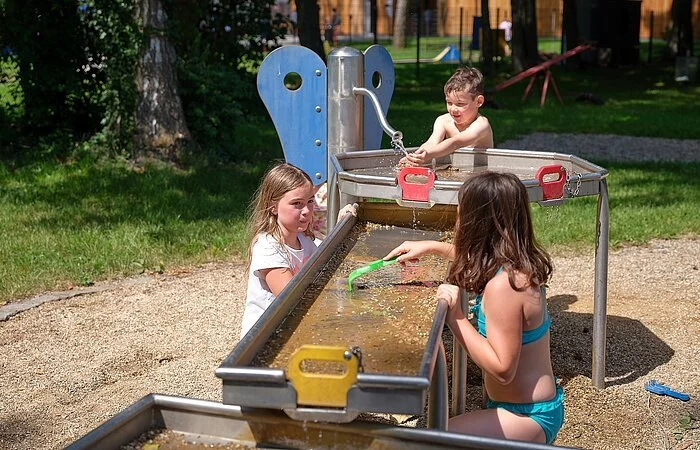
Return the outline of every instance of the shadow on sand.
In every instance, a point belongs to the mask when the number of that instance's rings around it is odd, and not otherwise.
[[[626,384],[646,375],[655,368],[668,362],[674,354],[673,349],[655,335],[638,320],[625,317],[607,315],[606,352],[606,386]],[[551,340],[552,363],[555,375],[565,383],[577,375],[591,376],[592,346],[592,332],[593,318],[592,314],[567,311],[569,306],[579,300],[575,295],[557,295],[548,299],[550,313],[552,317]]]

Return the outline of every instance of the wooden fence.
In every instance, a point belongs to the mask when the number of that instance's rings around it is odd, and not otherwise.
[[[481,0],[445,0],[441,17],[438,17],[437,0],[423,0],[422,18],[418,19],[416,7],[410,8],[407,24],[410,33],[420,23],[423,35],[436,35],[440,29],[447,35],[456,36],[460,34],[460,10],[462,14],[462,36],[472,36],[473,17],[481,15]],[[366,9],[369,2],[362,0],[319,0],[321,28],[330,20],[332,7],[336,7],[342,20],[338,33],[342,35],[363,36],[369,32],[369,18]],[[670,25],[670,9],[672,0],[640,0],[640,40],[647,40],[650,36],[651,17],[653,13],[653,37],[657,39],[664,38]],[[562,0],[536,0],[538,36],[543,37],[561,37],[563,4]],[[393,35],[392,21],[396,0],[377,0],[377,30],[380,35]],[[489,0],[490,27],[495,28],[504,19],[512,20],[510,0]],[[700,39],[700,1],[692,1],[694,38]],[[416,1],[409,1],[409,5],[415,6]],[[430,13],[425,13],[425,9],[430,9]]]

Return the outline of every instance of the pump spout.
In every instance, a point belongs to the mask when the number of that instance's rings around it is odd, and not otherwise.
[[[367,96],[370,99],[379,120],[380,125],[386,134],[390,137],[392,142],[401,142],[403,138],[402,132],[396,130],[390,126],[383,114],[380,103],[376,95],[371,91],[365,88],[357,87],[353,87],[352,94],[358,94]]]

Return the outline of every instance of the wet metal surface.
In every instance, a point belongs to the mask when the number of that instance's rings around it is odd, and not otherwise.
[[[349,347],[359,346],[362,351],[362,361],[365,372],[399,375],[414,375],[418,372],[436,305],[434,298],[437,284],[444,280],[448,263],[435,257],[422,258],[420,262],[403,267],[399,264],[391,265],[364,275],[355,281],[355,289],[349,293],[347,286],[347,276],[353,270],[383,256],[405,240],[444,239],[446,233],[368,224],[360,234],[354,247],[341,262],[315,301],[301,303],[293,313],[296,317],[286,320],[253,363],[258,367],[286,368],[290,356],[300,346],[310,344]]]
[[[218,449],[223,450],[239,450],[273,448],[271,447],[258,447],[255,442],[248,443],[230,442],[228,440],[188,433],[179,433],[171,430],[155,428],[144,433],[136,440],[122,446],[120,450],[204,450]]]
[[[491,171],[507,173],[513,173],[522,180],[533,179],[538,168],[525,167],[519,168],[502,168],[485,166],[464,168],[455,167],[451,166],[447,167],[444,166],[435,168],[436,180],[464,182],[469,176],[486,171]],[[377,167],[356,169],[348,171],[354,175],[366,175],[386,177],[394,177],[398,174],[400,169],[395,166],[391,167]],[[415,183],[420,183],[420,180],[416,180]]]

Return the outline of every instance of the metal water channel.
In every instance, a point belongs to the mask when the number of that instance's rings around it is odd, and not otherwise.
[[[291,317],[280,327],[253,364],[265,367],[287,367],[291,354],[302,345],[338,345],[346,347],[360,347],[362,354],[362,364],[365,373],[379,373],[401,375],[417,375],[435,309],[435,287],[444,279],[447,267],[446,262],[438,258],[424,258],[416,264],[410,264],[405,267],[395,264],[367,274],[355,280],[353,291],[348,290],[347,276],[354,269],[381,258],[404,241],[444,238],[444,233],[389,226],[366,224],[356,243],[315,299],[310,299],[308,308],[298,307],[290,313]]]
[[[290,419],[280,411],[248,409],[211,401],[156,394],[148,394],[66,447],[66,450],[117,450],[123,448],[145,448],[133,443],[145,433],[162,433],[174,437],[175,445],[159,445],[161,449],[192,449],[201,448],[236,449],[254,448],[259,449],[308,449],[323,450],[350,449],[422,450],[453,449],[482,449],[542,450],[554,448],[547,445],[472,436],[441,431],[400,427],[378,423],[356,422],[348,424],[301,422]]]
[[[562,153],[503,149],[478,149],[464,148],[434,161],[432,167],[423,167],[427,171],[431,170],[436,179],[429,184],[419,179],[411,181],[395,168],[402,156],[391,150],[373,150],[340,152],[329,155],[329,171],[335,174],[329,181],[328,192],[337,191],[338,204],[362,202],[369,198],[391,200],[402,206],[431,209],[437,206],[456,205],[459,188],[466,178],[472,174],[487,170],[514,173],[521,179],[528,193],[529,200],[543,206],[557,206],[571,199],[583,196],[597,196],[594,296],[593,302],[592,384],[599,389],[605,388],[605,354],[606,340],[609,210],[607,180],[608,170],[576,156]],[[409,186],[425,195],[421,201],[407,200],[405,189]],[[329,206],[329,218],[338,212]],[[548,178],[558,173],[559,177]]]
[[[346,277],[351,270],[383,256],[404,240],[439,238],[440,234],[423,229],[412,229],[411,224],[423,220],[444,224],[453,223],[453,217],[441,222],[418,213],[413,218],[408,209],[402,208],[403,222],[394,224],[403,228],[377,228],[371,224],[382,223],[386,213],[395,218],[402,214],[393,214],[396,205],[385,211],[385,205],[365,203],[359,207],[359,217],[347,216],[336,225],[317,251],[215,371],[222,380],[223,403],[258,408],[282,409],[293,419],[348,423],[362,413],[423,414],[429,396],[428,421],[432,428],[445,429],[447,418],[447,374],[441,338],[447,307],[446,303],[434,301],[434,282],[444,279],[446,268],[443,262],[426,260],[417,266],[402,270],[399,265],[385,267],[382,272],[355,280],[359,287],[349,294]],[[302,344],[328,344],[349,348],[358,345],[363,352],[362,363],[364,369],[348,389],[345,407],[309,407],[297,402],[298,392],[287,375],[288,355]]]

